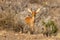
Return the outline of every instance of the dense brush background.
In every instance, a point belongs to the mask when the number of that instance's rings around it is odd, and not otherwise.
[[[29,8],[31,9],[32,8],[32,10],[37,10],[38,8],[42,7],[41,10],[39,11],[39,13],[37,13],[36,17],[35,17],[35,28],[34,28],[34,32],[35,34],[37,33],[38,34],[41,33],[43,25],[42,25],[42,21],[43,19],[46,20],[48,17],[51,17],[52,20],[54,20],[55,23],[56,23],[58,30],[58,33],[60,32],[60,0],[0,0],[0,30],[7,30],[7,31],[20,32],[23,31],[23,33],[26,32],[28,30],[28,25],[25,22],[24,20],[26,18],[27,15],[31,15],[31,13],[28,12],[28,10],[27,10]],[[44,2],[47,2],[48,4],[46,5],[46,4],[44,4]],[[25,40],[29,40],[29,39],[25,39]],[[1,39],[2,40],[3,38]],[[38,40],[39,38],[37,39]],[[11,40],[11,39],[8,39]],[[45,9],[44,8],[45,8]],[[13,40],[13,39],[12,39]],[[17,39],[16,40],[17,40]],[[23,39],[24,40],[24,39]],[[32,39],[33,40],[33,39]]]

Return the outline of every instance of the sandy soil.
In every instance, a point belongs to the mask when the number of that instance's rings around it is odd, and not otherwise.
[[[54,37],[55,36],[51,37],[45,37],[41,34],[36,34],[32,35],[30,34],[26,34],[22,33],[24,34],[20,33],[15,33],[11,31],[6,31],[2,30],[4,31],[0,31],[1,32],[0,35],[0,40],[60,40],[60,36],[59,38],[60,35],[58,35]]]

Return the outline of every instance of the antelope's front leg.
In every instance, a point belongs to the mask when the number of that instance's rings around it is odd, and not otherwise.
[[[34,29],[34,24],[30,24],[30,32],[33,33]]]

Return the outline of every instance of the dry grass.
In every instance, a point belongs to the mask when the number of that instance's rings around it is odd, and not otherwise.
[[[0,29],[1,31],[0,31],[0,38],[1,40],[15,40],[16,39],[16,40],[60,40],[60,33],[59,32],[60,32],[60,29],[59,28],[60,28],[60,6],[59,5],[60,4],[60,0],[49,0],[47,1],[47,5],[46,4],[43,4],[43,2],[46,2],[46,1],[43,0],[0,0]],[[41,29],[43,25],[41,25],[42,23],[41,22],[43,18],[46,19],[48,16],[51,16],[53,20],[56,22],[56,24],[58,25],[57,27],[58,27],[58,29],[59,30],[57,36],[54,37],[45,37],[42,34],[40,34],[41,33]],[[22,31],[22,32],[26,32],[27,31],[29,32],[29,28],[28,28],[28,25],[25,22],[24,20],[27,15],[32,15],[27,11],[27,8],[32,8],[33,10],[36,10],[37,8],[42,7],[40,12],[36,15],[36,18],[35,18],[35,27],[34,27],[34,34],[29,34],[29,33],[26,33],[26,34],[25,33],[18,33]],[[5,30],[7,30],[6,32]],[[46,8],[44,9],[44,8]],[[15,32],[17,32],[15,33]],[[3,31],[4,30],[4,31]],[[16,33],[17,33],[17,34]],[[15,35],[16,34],[16,35]],[[3,36],[2,36],[3,35]]]

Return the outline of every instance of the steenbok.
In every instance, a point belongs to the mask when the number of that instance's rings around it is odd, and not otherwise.
[[[25,19],[25,22],[29,27],[33,32],[34,24],[35,19],[34,21],[36,15],[40,10],[42,8],[39,8],[35,11],[33,11],[29,9],[28,10],[31,14],[31,16],[27,16]]]

